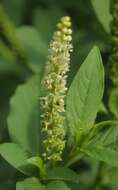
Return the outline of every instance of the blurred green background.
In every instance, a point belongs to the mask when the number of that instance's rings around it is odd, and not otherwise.
[[[109,52],[110,40],[109,36],[110,32],[110,22],[111,18],[110,11],[110,0],[58,0],[60,1],[52,0],[1,0],[0,3],[0,143],[6,142],[10,141],[7,126],[7,116],[9,112],[9,102],[10,98],[14,93],[17,86],[21,83],[25,82],[28,78],[34,74],[42,75],[46,60],[49,45],[52,35],[56,28],[56,24],[61,16],[68,15],[72,18],[73,40],[74,51],[72,55],[71,66],[68,81],[68,85],[69,85],[79,67],[92,47],[96,45],[100,48],[106,73],[107,71],[107,65]],[[81,162],[73,166],[73,168],[80,176],[80,190],[94,190],[96,184],[100,182],[100,189],[113,190],[118,190],[118,185],[117,181],[118,177],[118,169],[112,169],[105,165],[89,159],[86,159]],[[15,183],[20,179],[25,178],[0,157],[0,190],[15,190]],[[110,87],[109,81],[106,80],[106,86]],[[106,117],[103,113],[100,119]],[[104,99],[107,103],[107,98]],[[107,93],[103,96],[106,97]],[[102,174],[102,180],[100,177]]]

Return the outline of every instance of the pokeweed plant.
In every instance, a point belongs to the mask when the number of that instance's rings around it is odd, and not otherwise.
[[[74,78],[69,88],[67,88],[67,77],[70,65],[70,54],[73,50],[72,41],[72,34],[70,17],[66,16],[61,18],[60,22],[57,25],[57,30],[54,34],[49,49],[49,54],[45,70],[44,77],[41,77],[37,74],[18,87],[14,95],[11,99],[10,106],[10,111],[8,117],[8,128],[10,137],[12,141],[0,145],[0,153],[5,160],[9,162],[12,166],[25,175],[24,179],[16,183],[16,190],[51,190],[55,189],[60,190],[74,190],[79,189],[79,177],[77,173],[71,169],[72,164],[84,158],[85,154],[98,160],[103,161],[115,167],[118,167],[118,153],[111,145],[116,143],[116,138],[110,138],[111,133],[109,129],[118,127],[118,120],[108,121],[103,121],[99,123],[95,123],[97,112],[99,111],[102,100],[104,88],[104,70],[99,49],[95,46],[90,52]]]

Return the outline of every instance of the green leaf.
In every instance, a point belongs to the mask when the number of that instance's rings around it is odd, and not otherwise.
[[[110,0],[91,0],[91,2],[93,6],[95,12],[98,19],[107,33],[110,33],[110,24],[112,17],[110,13]]]
[[[43,161],[41,158],[42,157],[36,156],[34,157],[32,157],[27,160],[28,162],[29,163],[34,165],[39,168],[41,177],[44,177],[46,174],[46,172]]]
[[[116,89],[112,89],[110,93],[109,102],[109,108],[112,113],[113,113],[116,118],[118,118],[118,88],[114,88]]]
[[[94,47],[89,54],[80,68],[73,81],[69,89],[67,96],[67,118],[69,125],[71,134],[74,136],[74,135],[78,135],[78,130],[81,129],[86,131],[86,128],[90,128],[94,123],[96,116],[97,112],[98,112],[103,94],[104,86],[104,71],[100,54],[98,47]]]
[[[39,34],[34,27],[28,26],[21,26],[23,27],[19,27],[16,31],[17,36],[21,43],[24,48],[24,51],[26,55],[31,68],[37,73],[40,72],[42,75],[42,68],[44,67],[46,59],[45,60],[47,53],[47,48],[44,42],[40,36]]]
[[[38,179],[33,177],[34,178],[29,178],[23,181],[19,182],[17,182],[16,186],[16,190],[45,190],[45,186],[44,186],[40,183]]]
[[[93,137],[91,141],[91,144],[93,144],[96,145],[94,144],[105,146],[114,145],[112,144],[116,143],[118,134],[118,121],[112,120],[114,121],[110,120],[112,121],[107,120],[109,121],[103,121],[99,123],[95,124],[92,132],[93,133]]]
[[[87,147],[85,150],[85,148],[81,150],[81,151],[85,153],[89,156],[97,160],[102,161],[114,167],[118,167],[118,152],[113,150],[109,148],[107,148],[100,146],[92,146],[94,147],[90,146],[92,147]]]
[[[31,79],[26,82],[26,83],[19,86],[16,91],[14,95],[11,99],[10,104],[10,112],[8,118],[8,127],[10,136],[13,142],[15,142],[25,149],[26,150],[34,154],[40,153],[39,152],[40,138],[40,134],[39,117],[40,119],[39,112],[39,95],[40,81],[38,77],[32,77]]]
[[[64,167],[57,167],[51,170],[52,171],[47,171],[47,179],[50,180],[58,180],[71,181],[77,183],[78,183],[78,175],[72,170],[68,168]]]
[[[27,175],[27,174],[29,175],[25,169],[25,167],[27,164],[27,160],[28,156],[27,156],[26,152],[23,151],[23,149],[21,149],[21,147],[14,143],[3,143],[5,144],[0,144],[0,153],[3,158],[10,164],[15,168],[23,173]]]
[[[52,181],[54,182],[50,182],[46,187],[46,190],[72,190],[69,188],[68,187],[63,181]]]

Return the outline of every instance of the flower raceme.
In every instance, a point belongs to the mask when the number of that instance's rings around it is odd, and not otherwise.
[[[42,112],[43,112],[41,116],[42,117],[41,121],[42,125],[42,132],[44,140],[43,139],[44,151],[43,156],[45,160],[49,160],[53,162],[61,160],[61,156],[64,148],[65,146],[65,141],[64,139],[65,133],[63,125],[64,125],[65,115],[64,101],[67,89],[66,87],[66,83],[67,73],[69,71],[70,57],[70,52],[72,52],[72,43],[71,45],[72,38],[72,34],[70,17],[66,16],[62,17],[60,21],[57,25],[57,31],[54,33],[53,38],[50,44],[48,60],[46,66],[45,74],[43,82],[43,86],[46,92],[46,95],[39,100],[41,100]]]

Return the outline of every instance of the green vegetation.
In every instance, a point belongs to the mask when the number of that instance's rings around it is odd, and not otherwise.
[[[118,99],[118,4],[117,0],[82,0],[74,1],[62,0],[58,1],[54,0],[2,0],[0,3],[0,190],[89,190],[117,190],[118,184]]]

